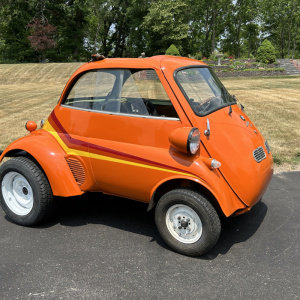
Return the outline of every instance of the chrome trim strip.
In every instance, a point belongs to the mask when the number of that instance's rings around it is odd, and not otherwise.
[[[265,145],[268,155],[271,151],[270,147],[267,141],[266,139],[265,141]]]
[[[167,120],[176,121],[180,121],[180,119],[178,118],[165,117],[147,116],[131,114],[121,113],[112,112],[95,110],[91,109],[87,109],[81,108],[73,107],[63,104],[59,105],[66,108],[67,108],[79,110],[85,111],[98,113],[105,114],[114,115],[127,116],[140,118],[155,119]]]

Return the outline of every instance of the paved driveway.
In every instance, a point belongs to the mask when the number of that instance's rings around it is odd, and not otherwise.
[[[56,215],[48,222],[39,227],[33,228],[20,227],[7,221],[3,212],[0,213],[0,299],[192,299],[300,299],[300,255],[299,251],[300,207],[300,172],[276,174],[262,201],[255,206],[248,214],[225,220],[219,242],[210,254],[200,258],[189,258],[173,252],[164,243],[156,231],[153,214],[146,213],[147,205],[124,199],[93,194],[70,199],[60,199]]]

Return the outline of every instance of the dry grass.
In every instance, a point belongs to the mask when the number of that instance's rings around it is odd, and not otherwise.
[[[222,81],[231,94],[235,94],[237,98],[245,107],[245,111],[247,114],[267,139],[271,147],[274,158],[275,164],[284,164],[289,168],[293,165],[298,165],[299,169],[300,157],[300,77],[287,77],[283,78],[278,78],[234,79],[223,79]]]
[[[223,83],[231,93],[236,95],[245,107],[245,111],[251,119],[258,127],[269,141],[276,163],[285,169],[291,169],[295,165],[300,163],[300,77],[292,78],[287,78],[233,79],[222,79]],[[66,82],[74,71],[79,67],[82,63],[67,63],[65,64],[34,64],[0,65],[0,149],[4,149],[8,144],[17,138],[27,134],[24,125],[27,120],[33,120],[39,123],[42,118],[47,118],[58,100]]]
[[[0,149],[4,149],[7,145],[17,138],[28,134],[24,127],[26,121],[33,120],[39,124],[42,117],[46,119],[59,99],[61,93],[67,81],[74,71],[82,64],[80,63],[74,63],[70,64],[34,64],[0,65]]]

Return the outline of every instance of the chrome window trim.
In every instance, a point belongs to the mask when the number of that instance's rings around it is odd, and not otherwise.
[[[72,107],[68,105],[62,104],[59,106],[63,107],[78,110],[90,112],[93,112],[103,114],[114,115],[125,116],[141,118],[152,119],[168,120],[173,121],[180,121],[180,119],[179,118],[163,117],[149,116],[132,114],[120,113],[106,111],[102,111],[98,110],[88,109],[73,107]]]

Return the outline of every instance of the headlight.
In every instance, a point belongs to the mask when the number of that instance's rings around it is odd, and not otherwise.
[[[197,152],[200,146],[200,133],[198,128],[192,128],[192,129],[189,134],[188,139],[187,148],[189,153],[193,155]]]
[[[188,127],[183,127],[175,129],[171,132],[169,136],[169,140],[172,146],[176,148],[178,150],[184,153],[194,155],[198,151],[200,144],[200,133],[198,128]]]

